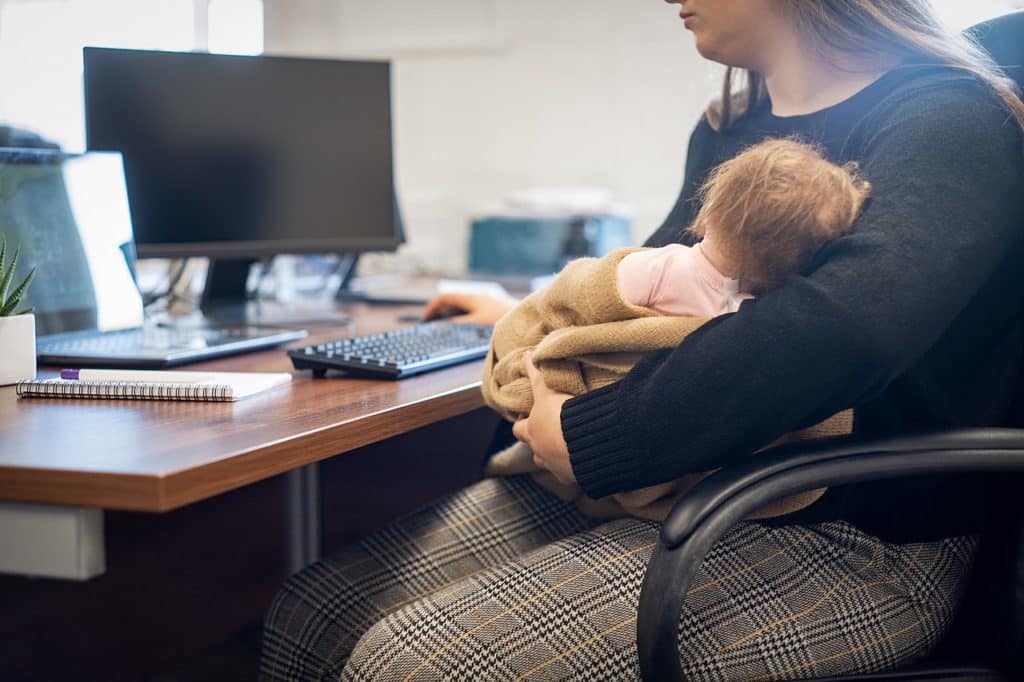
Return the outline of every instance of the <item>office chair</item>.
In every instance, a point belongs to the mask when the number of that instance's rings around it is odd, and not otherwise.
[[[645,680],[685,680],[678,647],[678,625],[684,598],[706,553],[732,526],[766,503],[808,489],[923,474],[987,472],[1013,474],[1001,480],[1020,487],[1024,477],[1024,371],[1022,367],[1007,428],[983,428],[945,431],[858,443],[844,442],[776,448],[741,466],[727,468],[705,479],[679,502],[663,524],[659,545],[649,563],[640,598],[637,637],[642,675]],[[995,527],[987,527],[960,615],[934,655],[910,669],[888,673],[827,678],[831,680],[997,680],[1024,679],[1024,503],[1007,495],[1007,502],[996,516]],[[980,24],[967,30],[1024,90],[1024,10]]]

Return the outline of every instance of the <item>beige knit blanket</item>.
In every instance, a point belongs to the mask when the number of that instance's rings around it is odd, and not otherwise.
[[[530,295],[496,324],[483,376],[483,394],[487,403],[510,421],[527,416],[532,406],[532,387],[522,368],[522,354],[531,350],[533,364],[539,369],[548,388],[576,396],[620,380],[646,352],[677,347],[687,335],[706,322],[706,318],[670,317],[625,301],[618,292],[616,272],[620,260],[638,248],[619,249],[602,258],[584,258],[571,262],[546,288]],[[495,476],[531,473],[539,483],[567,501],[575,501],[582,511],[597,518],[638,517],[662,521],[678,499],[695,484],[712,472],[689,474],[673,481],[595,500],[584,496],[579,486],[562,484],[549,472],[541,470],[533,463],[532,453],[526,444],[518,443],[492,456],[485,474]],[[846,434],[852,432],[852,411],[846,410],[813,427],[789,434],[770,445]],[[783,499],[758,510],[751,518],[766,518],[794,512],[816,502],[826,489],[817,489]]]

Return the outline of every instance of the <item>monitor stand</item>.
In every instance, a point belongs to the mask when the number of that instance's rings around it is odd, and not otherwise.
[[[207,272],[206,281],[200,307],[204,317],[214,322],[274,327],[301,327],[313,325],[344,325],[351,321],[349,316],[327,305],[316,308],[291,308],[284,304],[254,300],[248,293],[247,282],[251,266],[260,260],[253,258],[211,258]],[[358,255],[348,255],[342,259],[349,269],[343,278],[343,287],[350,280],[358,259]]]

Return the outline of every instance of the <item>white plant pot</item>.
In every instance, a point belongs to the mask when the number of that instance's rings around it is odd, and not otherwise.
[[[35,321],[33,313],[9,317],[0,317],[0,386],[13,384],[24,379],[34,379],[36,375]]]

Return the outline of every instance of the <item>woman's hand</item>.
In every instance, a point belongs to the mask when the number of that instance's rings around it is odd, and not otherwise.
[[[497,296],[485,294],[445,293],[439,295],[427,303],[423,313],[424,320],[436,317],[445,317],[455,312],[462,312],[452,318],[452,321],[461,323],[494,324],[506,313],[516,306],[519,301],[511,296]]]
[[[569,456],[568,447],[563,435],[561,424],[561,412],[563,404],[573,396],[569,394],[556,392],[547,387],[539,370],[533,365],[530,355],[526,354],[523,358],[523,368],[531,382],[533,395],[533,407],[528,417],[514,422],[513,433],[517,439],[532,447],[535,465],[551,472],[562,484],[572,484],[576,482]]]

